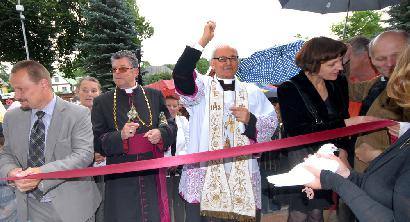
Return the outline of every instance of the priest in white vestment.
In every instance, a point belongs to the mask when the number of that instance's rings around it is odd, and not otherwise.
[[[235,77],[239,62],[237,50],[227,45],[217,47],[210,62],[212,69],[216,72],[213,77],[199,74],[195,70],[195,66],[201,55],[204,48],[214,37],[215,23],[211,21],[205,25],[203,35],[194,47],[187,46],[174,68],[173,73],[174,83],[183,103],[190,115],[190,138],[186,153],[195,153],[236,147],[256,143],[270,141],[277,125],[277,117],[273,106],[255,84],[241,82]],[[257,210],[261,208],[261,178],[256,156],[249,155],[189,165],[184,165],[179,188],[180,195],[188,202],[186,213],[187,221],[210,221],[210,218],[219,218],[219,221],[256,221]]]

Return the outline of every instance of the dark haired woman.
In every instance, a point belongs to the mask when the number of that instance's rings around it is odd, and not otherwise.
[[[346,45],[339,41],[324,37],[318,37],[307,41],[296,55],[296,64],[302,69],[300,73],[281,85],[278,89],[278,96],[285,135],[288,136],[294,136],[351,125],[359,121],[363,120],[364,117],[357,117],[349,120],[348,107],[348,101],[347,82],[343,76],[339,75],[343,69],[342,64],[342,58],[347,49]],[[315,192],[315,199],[309,201],[302,192],[296,196],[291,198],[288,221],[293,222],[318,221],[323,221],[323,210],[332,204],[331,192],[326,191]],[[322,143],[320,144],[312,144],[305,146],[295,147],[288,150],[288,157],[291,168],[298,163],[303,162],[303,158],[317,150]],[[337,145],[341,149],[339,157],[347,163],[347,156],[348,142],[346,138],[329,141]]]

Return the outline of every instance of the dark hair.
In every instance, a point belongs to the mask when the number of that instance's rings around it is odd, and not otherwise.
[[[174,94],[169,95],[165,96],[165,99],[170,99],[179,100],[180,99],[178,95],[174,93]]]
[[[83,81],[88,81],[97,83],[99,89],[101,90],[101,85],[99,81],[94,77],[88,76],[84,76],[86,77],[82,77],[78,82],[76,86],[78,90],[79,89]]]
[[[133,68],[137,68],[139,63],[138,59],[134,53],[128,50],[122,50],[112,54],[111,59],[111,64],[114,60],[123,59],[121,58],[126,58],[128,59],[130,63]]]
[[[305,43],[296,55],[295,60],[296,64],[303,70],[311,73],[315,73],[319,72],[320,65],[325,62],[336,58],[342,56],[346,53],[347,47],[343,42],[335,40],[325,37],[317,37],[311,39]]]
[[[37,83],[42,79],[46,79],[49,83],[51,88],[51,79],[50,74],[46,68],[43,65],[36,61],[30,60],[23,60],[18,62],[12,67],[11,71],[11,75],[23,69],[27,71],[29,77],[32,82]]]
[[[369,46],[370,40],[367,38],[363,36],[357,36],[352,38],[347,42],[351,45],[352,49],[352,51],[355,55],[363,53],[368,53]]]

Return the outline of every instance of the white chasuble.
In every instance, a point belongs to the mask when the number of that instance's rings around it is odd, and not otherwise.
[[[248,163],[252,156],[240,156],[233,159],[228,168],[224,166],[224,160],[209,161],[202,190],[201,203],[201,214],[221,218],[243,220],[252,220],[255,216],[256,209],[255,200]],[[240,88],[232,92],[225,92],[226,93],[234,93],[234,98],[230,98],[229,101],[224,101],[224,91],[219,87],[219,83],[213,79],[210,85],[209,110],[209,150],[218,150],[220,149],[241,146],[249,144],[249,139],[243,135],[244,125],[235,119],[229,110],[230,104],[239,107],[243,107],[248,109],[248,97],[246,89],[240,84],[235,84]]]

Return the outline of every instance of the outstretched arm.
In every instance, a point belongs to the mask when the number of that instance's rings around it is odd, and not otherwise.
[[[200,58],[202,51],[198,49],[187,46],[180,58],[178,60],[174,68],[173,73],[173,77],[176,89],[180,94],[185,95],[194,95],[196,92],[196,87],[195,83],[196,75],[194,71],[197,62]],[[200,47],[204,48],[213,38],[216,25],[213,21],[208,21],[204,28],[204,31],[202,36],[198,42],[200,49]]]

